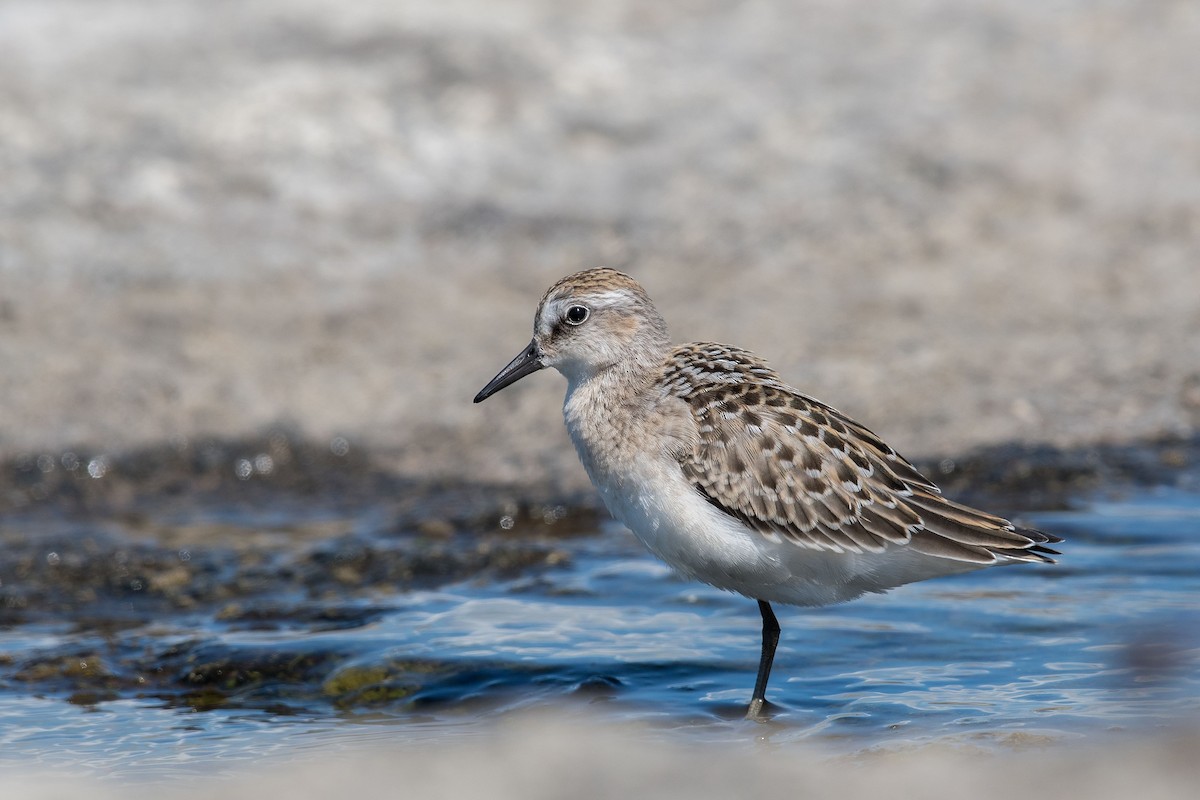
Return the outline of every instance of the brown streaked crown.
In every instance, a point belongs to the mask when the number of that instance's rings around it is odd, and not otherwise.
[[[564,277],[551,286],[544,294],[539,304],[539,310],[552,300],[618,290],[625,290],[642,302],[648,305],[653,305],[648,295],[640,284],[629,275],[608,267],[600,267],[584,270]]]

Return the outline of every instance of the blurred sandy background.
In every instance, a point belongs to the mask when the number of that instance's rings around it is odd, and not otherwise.
[[[811,2],[476,0],[370,3],[327,0],[4,0],[0,17],[0,449],[7,455],[83,445],[114,450],[201,433],[240,436],[283,421],[316,438],[343,435],[393,453],[404,469],[495,479],[583,478],[560,426],[561,378],[544,374],[478,408],[470,396],[528,341],[535,301],[557,276],[599,263],[631,271],[659,302],[678,339],[720,339],[759,350],[798,386],[864,420],[911,456],[959,452],[976,444],[1015,440],[1078,444],[1200,429],[1200,4],[1187,0]]]

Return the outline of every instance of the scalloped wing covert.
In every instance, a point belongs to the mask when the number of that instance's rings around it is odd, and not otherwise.
[[[699,343],[675,348],[668,358],[663,384],[668,393],[686,402],[697,428],[698,444],[679,458],[682,471],[707,500],[773,541],[785,540],[806,548],[843,553],[879,552],[891,546],[905,546],[929,555],[983,565],[1006,561],[1049,561],[1054,551],[1040,545],[1061,540],[1038,531],[1018,528],[1007,520],[945,499],[938,488],[875,434],[834,409],[795,391],[754,354],[726,345]]]

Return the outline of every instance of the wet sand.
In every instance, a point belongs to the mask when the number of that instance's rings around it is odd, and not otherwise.
[[[724,753],[715,747],[685,748],[665,740],[647,748],[643,731],[589,725],[584,721],[538,717],[496,727],[480,737],[453,739],[412,749],[381,748],[288,767],[265,767],[251,776],[200,779],[169,794],[179,798],[225,797],[231,800],[279,796],[312,798],[363,797],[460,797],[486,796],[498,800],[534,800],[563,797],[615,798],[650,794],[663,798],[777,797],[782,793],[805,798],[903,796],[988,799],[1086,797],[1098,800],[1176,800],[1190,795],[1200,777],[1200,743],[1193,737],[1152,739],[1118,748],[1096,747],[1076,752],[1045,752],[1036,736],[1026,738],[1019,754],[996,758],[969,748],[917,747],[912,750],[823,759],[818,753],[793,753],[773,747],[767,735],[759,748],[738,747]],[[28,800],[47,800],[84,793],[92,799],[162,797],[163,787],[70,782],[57,777],[25,782],[0,773],[0,789]]]

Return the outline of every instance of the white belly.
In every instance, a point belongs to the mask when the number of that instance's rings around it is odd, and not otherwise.
[[[975,569],[979,566],[926,556],[899,545],[880,553],[837,553],[807,548],[785,540],[774,542],[707,502],[687,481],[675,464],[642,465],[618,481],[594,480],[608,509],[654,554],[685,576],[755,599],[805,606],[820,606],[846,601],[868,592],[881,592],[905,583]]]
[[[748,583],[763,585],[786,580],[788,575],[779,562],[762,549],[754,539],[763,537],[748,530],[704,500],[686,481],[676,467],[677,478],[673,479],[666,470],[656,469],[647,474],[631,473],[618,483],[596,483],[609,511],[628,527],[649,550],[684,575],[727,589],[739,591]]]

